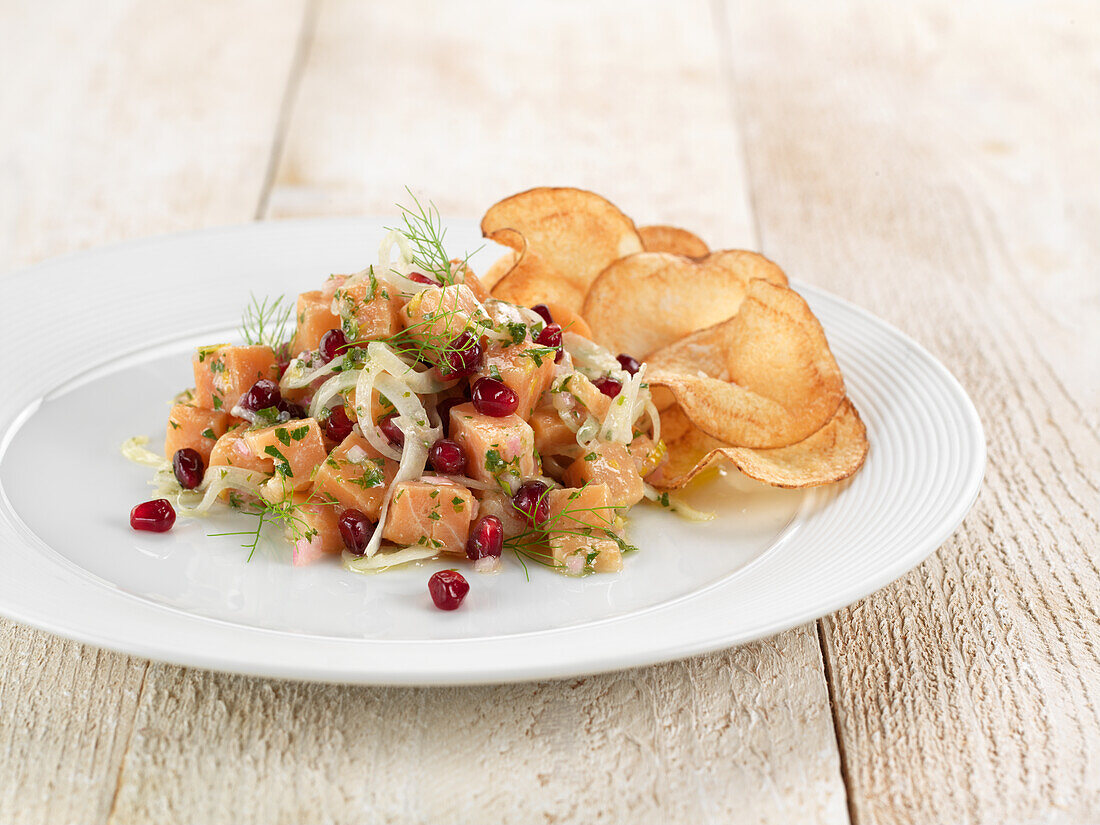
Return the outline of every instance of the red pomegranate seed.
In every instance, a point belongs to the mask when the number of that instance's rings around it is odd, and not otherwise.
[[[547,324],[554,323],[551,313],[547,305],[543,304],[537,304],[530,308],[543,318]]]
[[[483,358],[484,350],[482,343],[469,332],[465,332],[451,342],[450,347],[444,352],[442,362],[440,366],[440,373],[444,379],[448,379],[468,376],[477,371],[481,364]]]
[[[376,526],[364,513],[354,508],[348,508],[341,516],[338,523],[340,533],[346,548],[354,555],[362,556],[374,533]]]
[[[392,413],[377,423],[379,427],[390,443],[396,446],[403,446],[404,442],[404,434],[394,421],[397,415],[396,413]]]
[[[429,461],[432,468],[438,472],[449,475],[462,475],[466,472],[467,459],[462,447],[454,441],[447,439],[439,439],[431,447],[429,453]]]
[[[563,356],[562,347],[562,329],[557,323],[548,323],[539,333],[535,340],[539,345],[556,349],[555,358],[555,363],[560,362]]]
[[[465,403],[467,399],[460,397],[455,397],[443,400],[438,403],[436,409],[437,413],[440,418],[443,432],[445,435],[449,434],[450,420],[450,410],[454,407],[460,404]]]
[[[286,412],[290,420],[301,419],[308,417],[307,411],[300,405],[282,400],[280,400],[277,406],[280,412]]]
[[[621,382],[609,376],[601,376],[592,382],[604,395],[613,398],[617,397],[622,388]]]
[[[624,353],[622,353],[617,356],[617,360],[623,369],[631,375],[635,375],[639,371],[641,364],[636,358]]]
[[[469,584],[461,574],[453,570],[444,570],[435,573],[429,580],[428,585],[429,592],[436,607],[442,610],[455,610],[460,606],[469,590]]]
[[[521,513],[532,526],[539,526],[548,520],[550,515],[550,508],[547,494],[548,488],[546,484],[540,481],[532,480],[522,484],[513,497],[512,502],[515,509]]]
[[[432,285],[438,285],[438,282],[419,272],[410,272],[407,276],[409,279],[415,282]]]
[[[170,502],[165,499],[158,499],[144,502],[135,506],[131,511],[130,518],[130,526],[136,530],[156,532],[166,532],[175,524],[176,514]]]
[[[203,459],[197,451],[191,448],[181,448],[173,455],[173,471],[177,480],[184,489],[193,489],[201,483],[205,468]]]
[[[514,413],[518,407],[518,396],[514,391],[502,382],[488,377],[481,377],[474,383],[472,391],[472,399],[475,409],[480,413],[493,417],[504,417]]]
[[[325,363],[330,362],[342,353],[341,349],[346,346],[348,342],[346,336],[342,330],[334,328],[325,332],[320,341],[319,346],[320,353]]]
[[[348,418],[345,406],[341,405],[332,409],[324,425],[324,433],[330,439],[337,442],[343,441],[352,431],[354,422]]]
[[[238,403],[243,409],[254,412],[278,406],[282,401],[281,393],[277,383],[269,379],[259,379],[252,386],[241,398]]]
[[[503,526],[501,521],[497,516],[488,515],[479,519],[473,527],[466,544],[466,553],[468,558],[475,561],[481,558],[488,557],[498,558],[502,555],[503,543]]]

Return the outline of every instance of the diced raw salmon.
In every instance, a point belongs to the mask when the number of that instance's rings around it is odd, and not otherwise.
[[[448,344],[460,335],[470,324],[472,320],[482,317],[480,306],[469,287],[462,284],[455,284],[443,287],[429,286],[414,295],[405,306],[400,309],[400,318],[403,326],[415,340],[433,346],[442,346]]]
[[[611,502],[617,509],[634,505],[644,497],[644,485],[631,455],[623,444],[601,442],[592,446],[589,451],[569,465],[564,476],[564,482],[571,487],[581,487],[590,483],[603,483],[607,485]]]
[[[268,346],[243,346],[221,345],[199,348],[193,359],[193,369],[196,385],[193,402],[196,406],[217,411],[231,412],[241,398],[259,378],[278,379],[278,369],[274,351]]]
[[[483,302],[487,300],[491,297],[489,290],[476,275],[472,268],[459,259],[451,259],[452,272],[456,274],[456,280],[469,288],[473,294],[479,301]]]
[[[292,545],[293,566],[302,566],[313,562],[325,556],[340,553],[344,546],[339,528],[340,508],[331,502],[299,494],[294,497],[294,520],[287,524],[285,532]]]
[[[477,377],[489,376],[502,381],[518,395],[517,414],[526,420],[530,417],[540,398],[553,381],[554,369],[554,354],[542,346],[529,341],[522,342],[505,347],[500,344],[494,344],[488,348],[482,368],[477,372]]]
[[[533,431],[535,449],[543,456],[557,455],[567,452],[574,452],[579,449],[575,434],[564,422],[554,406],[544,406],[536,409],[532,414],[529,422]]]
[[[373,520],[377,522],[386,487],[392,482],[398,467],[397,463],[384,457],[363,437],[352,432],[340,443],[320,465],[314,478],[313,487],[314,497],[326,501],[335,501],[344,509],[353,508],[358,509]]]
[[[208,466],[230,466],[271,475],[274,471],[273,459],[265,455],[256,455],[245,441],[244,437],[248,431],[247,425],[242,424],[226,432],[214,445],[209,459]]]
[[[640,477],[644,478],[654,471],[663,463],[667,456],[667,449],[663,442],[655,443],[648,435],[637,435],[628,447],[628,451],[634,460],[637,471]]]
[[[189,404],[176,404],[172,409],[169,415],[166,433],[165,448],[165,456],[171,460],[177,451],[184,448],[195,449],[201,456],[205,465],[209,466],[211,453],[216,442],[227,431],[231,418],[226,412],[217,412],[196,407]]]
[[[608,486],[595,482],[580,489],[557,489],[549,491],[548,500],[550,508],[550,550],[555,560],[561,563],[566,571],[575,575],[589,569],[599,572],[615,572],[622,569],[622,557],[619,545],[609,534],[620,535],[619,520],[614,511]]]
[[[314,471],[326,458],[327,454],[321,429],[316,419],[306,418],[251,431],[244,435],[244,441],[255,455],[265,455],[270,457],[274,464],[274,476],[264,487],[264,496],[273,502],[285,499],[289,493],[302,491],[310,485]]]
[[[531,426],[516,414],[500,417],[491,417],[477,412],[472,403],[465,403],[453,407],[450,412],[450,437],[462,447],[467,459],[467,476],[485,482],[510,478],[517,481],[537,475],[538,469],[534,456],[534,436]]]
[[[330,303],[335,294],[336,290],[340,288],[351,276],[343,274],[332,274],[326,281],[320,290],[324,298]]]
[[[297,301],[296,330],[291,345],[291,352],[296,355],[304,351],[317,349],[321,339],[328,330],[341,327],[340,317],[331,311],[331,296],[326,296],[322,290],[312,290],[300,294]]]
[[[400,294],[389,290],[372,276],[368,279],[337,288],[334,293],[335,303],[338,309],[342,329],[349,341],[363,341],[379,339],[393,335],[402,328],[399,313],[401,306]]]
[[[434,477],[425,477],[416,481],[404,482],[395,485],[384,528],[383,538],[401,546],[424,546],[455,554],[464,554],[470,527],[477,514],[477,502],[467,488],[448,480]]]
[[[583,407],[598,420],[602,421],[610,406],[611,399],[605,395],[583,374],[579,372],[574,372],[561,381],[561,390],[568,393]]]

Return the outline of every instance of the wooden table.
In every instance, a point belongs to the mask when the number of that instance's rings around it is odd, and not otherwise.
[[[1068,822],[1100,819],[1100,18],[1095,3],[835,4],[703,2],[467,3],[318,1],[42,3],[24,0],[0,8],[0,268],[146,234],[297,215],[389,214],[406,185],[433,198],[446,215],[476,217],[500,196],[541,183],[575,184],[603,192],[641,222],[671,222],[698,230],[712,245],[760,248],[792,274],[853,300],[914,336],[954,371],[977,403],[989,437],[989,467],[982,497],[955,536],[913,573],[853,607],[759,643],[663,666],[572,681],[463,689],[378,689],[286,683],[182,669],[88,648],[6,622],[0,623],[0,822],[452,822]]]

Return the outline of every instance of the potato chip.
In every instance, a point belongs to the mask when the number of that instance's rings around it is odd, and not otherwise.
[[[519,259],[519,254],[513,250],[508,250],[504,255],[492,264],[480,278],[481,282],[486,288],[491,290],[507,273],[513,269]]]
[[[513,249],[520,256],[514,267],[504,275],[493,290],[494,295],[508,301],[525,304],[554,302],[579,312],[590,284],[609,263],[623,256],[642,251],[642,243],[632,221],[612,204],[594,193],[579,189],[542,187],[516,194],[493,205],[482,219],[481,228],[484,236]]]
[[[694,425],[707,434],[733,447],[774,448],[795,444],[817,431],[834,415],[845,395],[843,378],[828,345],[823,328],[800,295],[788,288],[760,279],[751,281],[738,313],[732,318],[694,333],[650,355],[648,383],[668,389]]]
[[[674,407],[662,414],[662,438],[667,446],[668,460],[645,479],[659,489],[675,489],[683,487],[707,469],[726,460],[747,476],[773,486],[787,488],[803,488],[836,482],[853,475],[862,465],[869,450],[865,426],[851,401],[845,398],[835,414],[822,428],[805,439],[789,446],[771,449],[755,449],[729,446],[707,435],[695,427],[679,407]]]
[[[643,244],[644,250],[650,252],[662,252],[694,258],[705,257],[710,251],[706,243],[692,232],[678,227],[659,225],[639,227],[638,232]]]
[[[736,314],[752,278],[761,278],[780,285],[787,285],[787,277],[776,264],[756,253],[740,250],[726,250],[712,253],[698,261],[663,252],[645,252],[619,259],[606,268],[593,283],[586,296],[582,313],[592,329],[596,341],[614,353],[627,353],[641,359],[693,332],[721,322]]]

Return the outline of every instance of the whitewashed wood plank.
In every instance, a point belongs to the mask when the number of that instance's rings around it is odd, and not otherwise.
[[[817,9],[797,3],[729,7],[731,54],[745,130],[753,198],[765,248],[793,274],[835,290],[896,323],[941,357],[973,395],[988,431],[989,465],[984,492],[961,532],[904,581],[823,622],[854,818],[858,821],[1080,822],[1100,817],[1100,577],[1096,549],[1100,541],[1100,445],[1096,427],[1100,398],[1100,299],[1097,183],[1100,178],[1099,18],[1095,7],[1078,4],[935,4],[913,8],[854,2]]]
[[[210,822],[370,821],[847,822],[847,812],[816,630],[808,625],[762,643],[675,664],[566,682],[460,689],[369,689],[277,683],[158,667],[151,669],[112,822],[194,819]],[[585,3],[583,17],[558,5],[405,3],[398,7],[340,2],[323,6],[270,201],[272,215],[390,213],[406,184],[434,199],[445,213],[476,218],[490,202],[513,191],[542,183],[575,183],[606,192],[641,221],[665,220],[693,226],[714,244],[753,244],[737,132],[720,80],[717,45],[707,4],[647,8],[626,26],[615,3]]]
[[[169,2],[49,3],[23,2],[0,8],[0,166],[5,184],[0,191],[0,271],[49,256],[127,237],[250,219],[259,200],[281,100],[303,18],[302,2],[200,3],[184,7]],[[0,809],[0,822],[104,822],[108,817],[147,665],[144,661],[99,651],[0,620]]]

